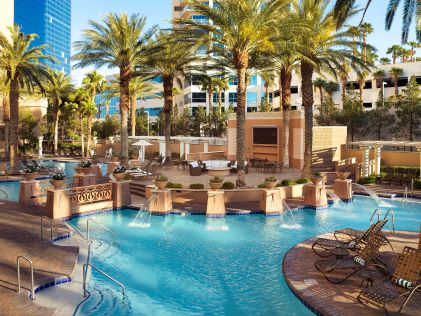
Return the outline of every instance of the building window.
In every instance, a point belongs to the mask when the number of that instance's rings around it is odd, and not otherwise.
[[[291,94],[298,94],[298,86],[294,86],[290,88]]]
[[[257,112],[257,107],[247,107],[247,111],[248,113],[253,112]]]
[[[205,45],[203,45],[199,47],[197,51],[197,54],[200,55],[206,55],[207,53],[207,46]]]
[[[259,144],[274,145],[278,144],[278,129],[275,127],[254,127],[253,130],[253,144]]]
[[[203,76],[197,75],[192,75],[191,78],[191,84],[194,85],[201,85],[202,83]]]
[[[218,93],[213,93],[213,102],[216,103],[218,102]],[[225,103],[225,93],[222,93],[221,96],[222,103]]]
[[[192,95],[192,102],[195,103],[206,102],[206,93],[204,92],[193,92]]]
[[[237,93],[235,92],[229,92],[229,103],[237,103]]]
[[[174,11],[177,12],[181,12],[183,8],[180,6],[174,6]]]
[[[398,87],[402,87],[407,86],[408,82],[408,78],[406,77],[402,77],[404,78],[398,78],[398,84],[397,82]]]
[[[238,85],[238,78],[235,76],[231,76],[229,79],[229,84],[230,86],[237,85]]]
[[[372,81],[366,81],[365,84],[364,89],[372,89]]]
[[[257,85],[257,75],[252,75],[250,79],[250,85],[253,86]],[[263,86],[263,83],[262,84]]]
[[[364,108],[372,108],[372,103],[370,102],[366,102],[368,103],[363,103]]]
[[[247,104],[250,105],[256,105],[257,103],[257,92],[247,92]]]
[[[205,24],[209,24],[209,20],[207,16],[192,16],[192,20],[193,20],[198,23]]]

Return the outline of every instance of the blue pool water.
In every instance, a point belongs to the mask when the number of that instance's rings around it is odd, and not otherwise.
[[[284,281],[281,270],[283,256],[294,245],[313,236],[340,228],[349,227],[364,229],[369,225],[370,216],[377,205],[368,197],[356,197],[352,203],[334,205],[324,210],[293,210],[294,218],[301,228],[292,229],[291,215],[286,213],[278,217],[266,217],[262,215],[229,216],[224,219],[209,219],[200,215],[172,215],[165,217],[152,216],[148,228],[130,226],[138,211],[126,210],[95,215],[95,220],[116,232],[116,243],[112,243],[111,235],[95,226],[91,231],[91,236],[103,242],[95,242],[92,254],[92,263],[126,285],[127,295],[124,301],[118,287],[96,273],[90,273],[89,291],[93,294],[79,309],[78,315],[308,315],[312,314],[291,292]],[[409,203],[404,205],[400,202],[387,200],[395,212],[396,229],[418,231],[421,220],[421,204]],[[87,217],[72,219],[72,224],[85,232]],[[224,230],[214,230],[219,227]]]
[[[5,181],[0,183],[0,199],[5,199],[13,201],[19,201],[19,181]],[[44,160],[43,162],[45,166],[50,167],[61,168],[64,172],[67,177],[73,177],[74,173],[74,169],[77,165],[77,162],[66,162],[51,160]],[[103,175],[106,174],[107,164],[101,164],[102,171]],[[2,191],[7,192],[7,199],[6,197]]]

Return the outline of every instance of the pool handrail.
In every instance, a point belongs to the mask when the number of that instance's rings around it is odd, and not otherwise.
[[[54,221],[48,217],[46,216],[42,216],[40,221],[41,231],[41,241],[43,241],[43,230],[44,226],[43,225],[44,219],[50,222],[50,242],[53,242],[53,235]]]
[[[87,276],[87,271],[88,267],[90,267],[98,272],[121,287],[122,288],[123,296],[125,296],[125,286],[120,282],[108,274],[90,263],[85,263],[83,266],[83,283],[84,297],[86,297],[87,289],[86,290]]]
[[[34,278],[34,273],[33,264],[31,260],[26,257],[22,255],[21,255],[17,257],[17,279],[18,293],[20,293],[21,286],[20,269],[20,260],[22,259],[26,260],[29,264],[30,265],[31,279],[31,290],[30,288],[31,293],[30,300],[35,300]]]
[[[389,209],[386,214],[385,217],[385,219],[388,218],[390,212],[391,215],[392,223],[392,231],[394,235],[395,233],[395,218],[394,211],[391,209]]]
[[[372,225],[373,219],[376,214],[377,214],[378,220],[379,222],[380,220],[380,211],[379,209],[375,209],[373,213],[372,214],[371,218],[370,219],[370,225]]]
[[[111,233],[113,237],[113,241],[115,241],[115,233],[111,230],[105,226],[99,223],[92,218],[91,218],[86,221],[87,228],[87,240],[90,240],[90,228],[89,223],[92,222],[94,223],[103,229]]]

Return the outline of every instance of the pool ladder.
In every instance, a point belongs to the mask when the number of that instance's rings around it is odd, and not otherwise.
[[[387,219],[389,215],[390,214],[391,214],[392,224],[392,229],[393,235],[395,232],[395,218],[394,211],[391,209],[389,209],[386,213],[384,219]],[[380,210],[376,209],[375,209],[370,219],[370,226],[372,225],[373,219],[377,213],[377,218],[379,222],[380,220],[381,214]]]
[[[50,242],[53,242],[53,235],[54,221],[48,217],[46,216],[42,216],[40,222],[41,229],[40,233],[41,237],[41,241],[45,240],[43,238],[43,236],[44,224],[43,224],[45,219],[46,220],[50,223]]]
[[[86,288],[87,282],[87,275],[88,269],[90,266],[92,271],[92,269],[98,272],[105,277],[121,287],[123,295],[124,297],[125,295],[125,286],[120,282],[105,272],[93,265],[89,263],[85,263],[83,266],[83,285],[84,297],[87,297],[87,286]]]
[[[31,260],[26,257],[22,255],[17,257],[17,281],[18,293],[20,293],[21,287],[20,267],[20,261],[21,259],[25,260],[29,263],[31,275],[31,290],[30,288],[31,293],[30,298],[31,300],[35,300],[34,278],[34,273],[33,264]]]

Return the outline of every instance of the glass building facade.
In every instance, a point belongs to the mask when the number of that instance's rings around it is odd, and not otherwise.
[[[45,49],[45,53],[54,56],[56,60],[55,63],[48,61],[44,61],[52,68],[70,75],[71,69],[70,63],[71,51],[71,0],[14,0],[14,22],[19,25],[24,33],[36,33],[39,37],[34,41],[33,45],[41,45],[46,44],[49,46]]]

